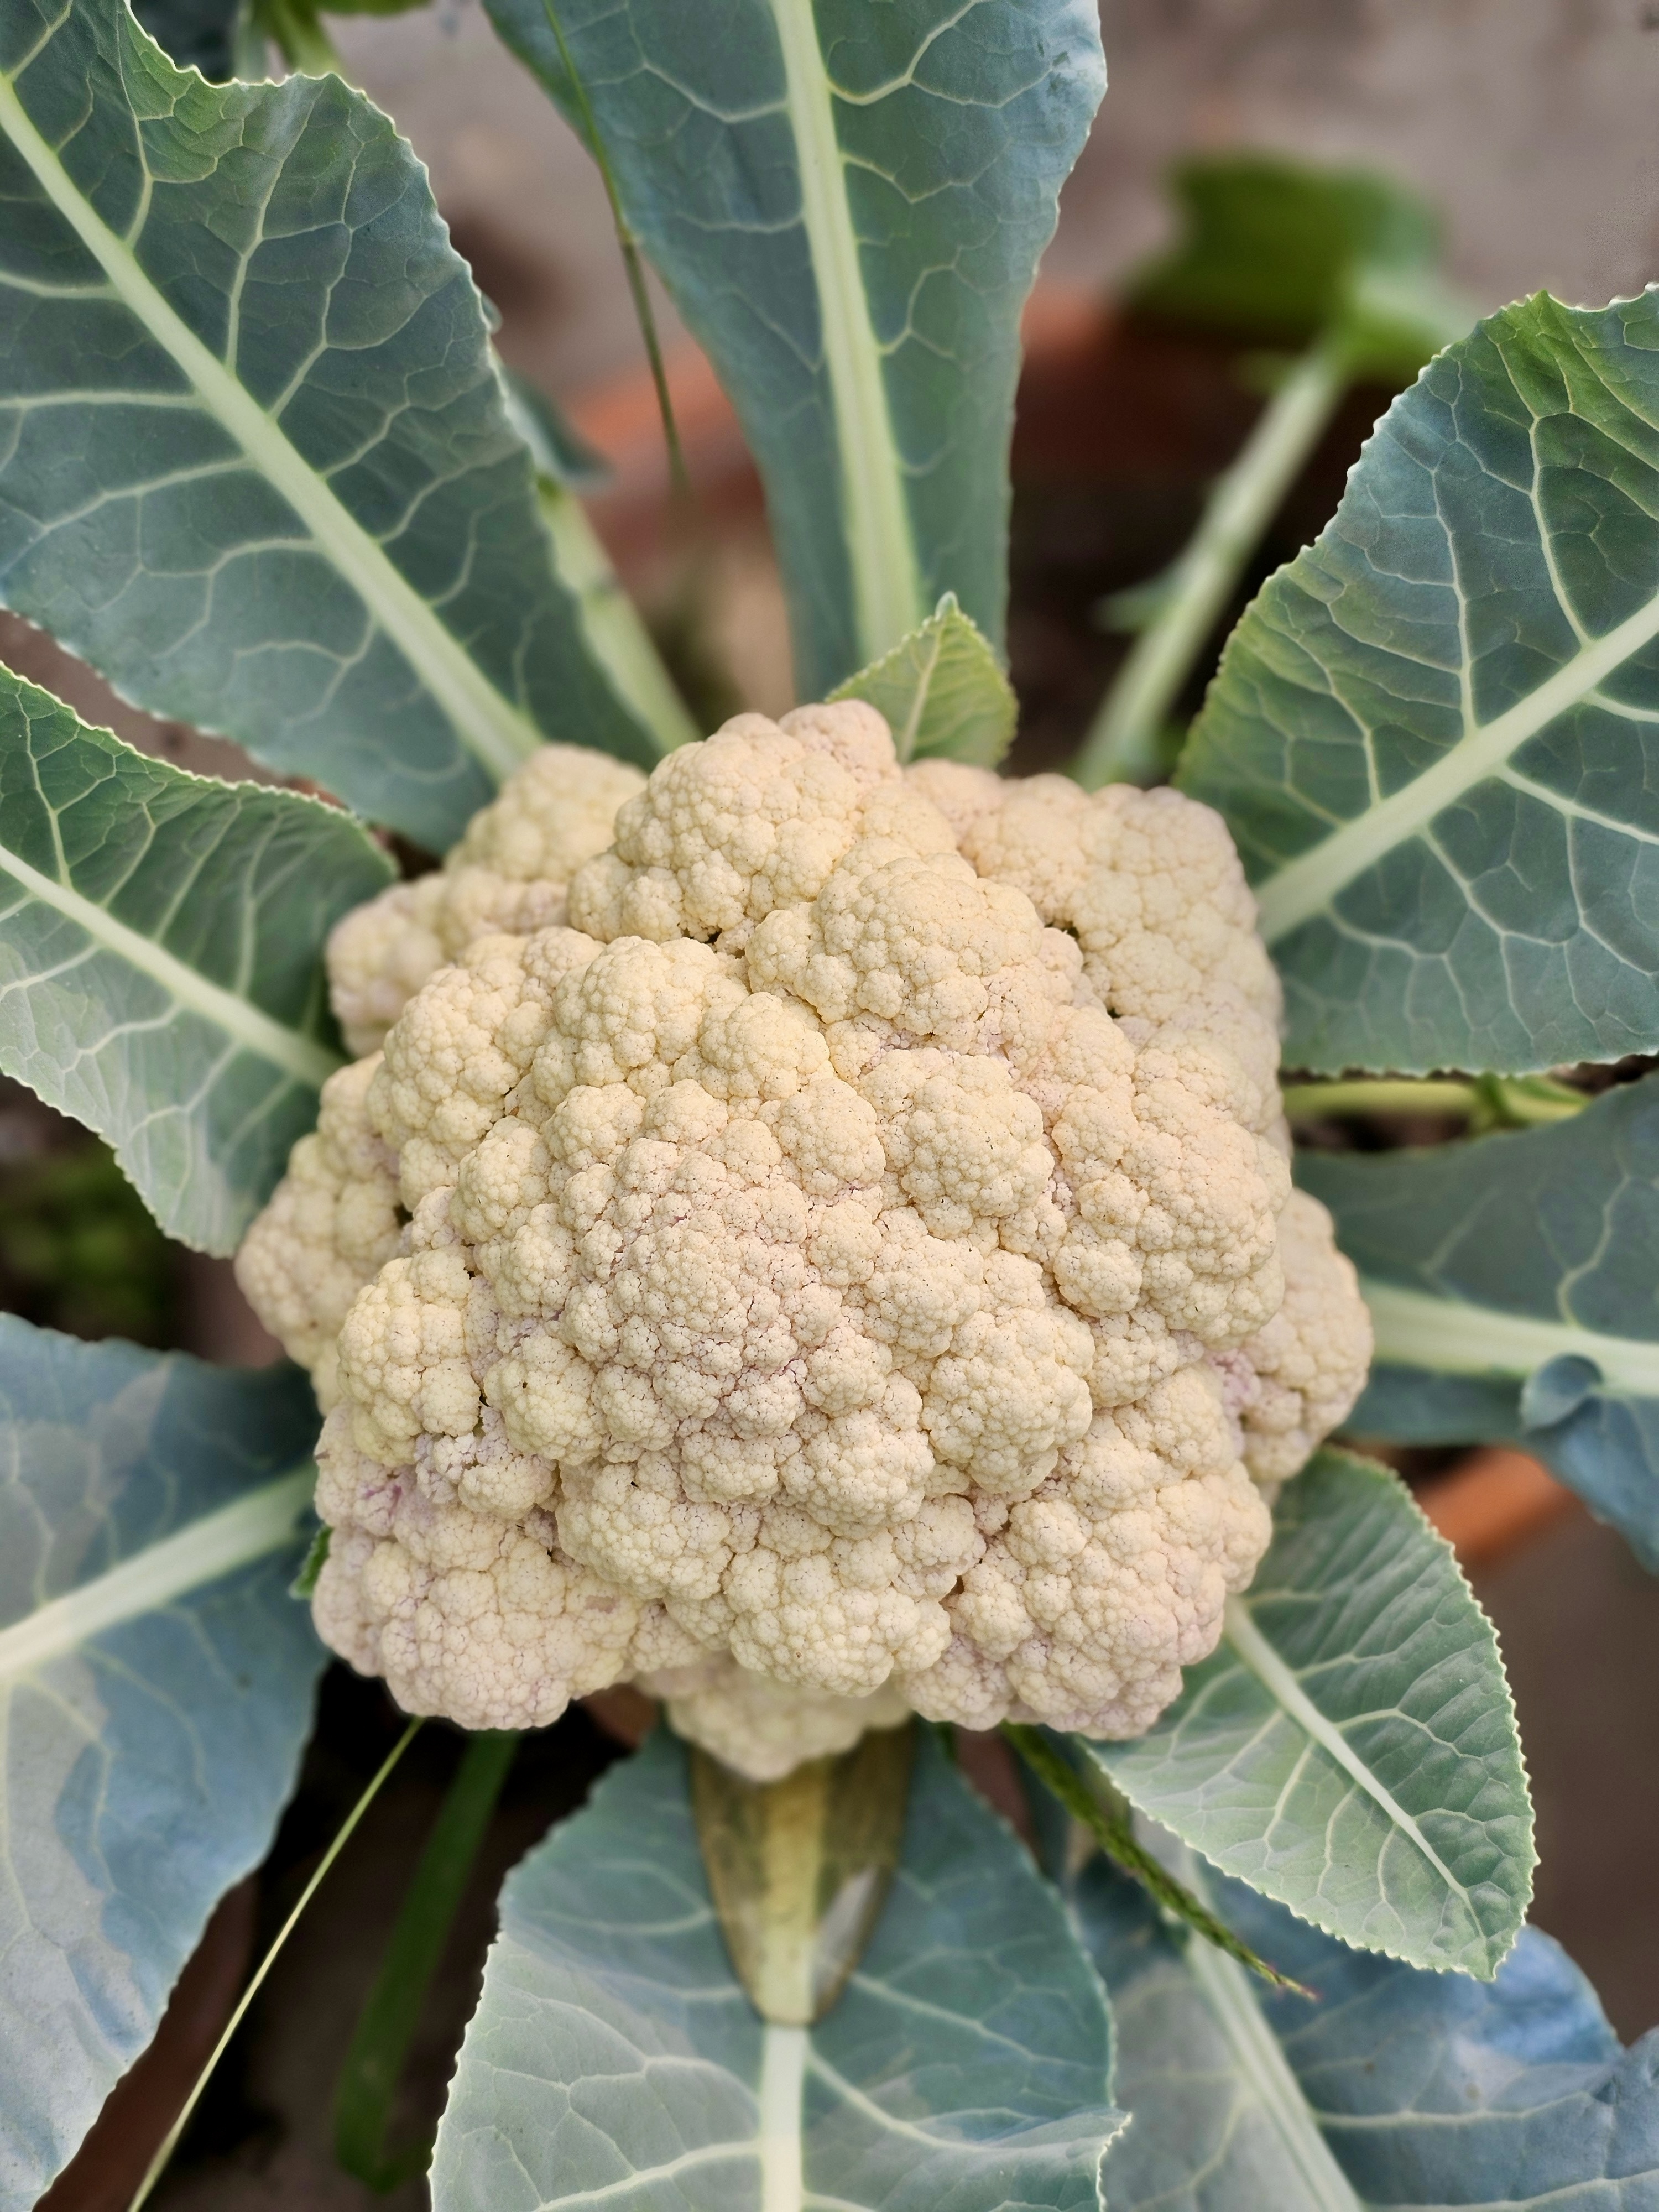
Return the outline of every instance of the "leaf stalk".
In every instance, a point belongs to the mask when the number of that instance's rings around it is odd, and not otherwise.
[[[648,361],[666,446],[672,490],[678,502],[688,504],[691,495],[690,478],[679,436],[663,355],[637,238],[627,217],[585,83],[577,70],[554,0],[543,0],[544,12],[581,118],[582,135],[599,172],[605,192],[636,318]]]
[[[1091,1834],[1113,1863],[1143,1886],[1164,1911],[1194,1930],[1210,1944],[1273,1985],[1310,1997],[1312,1993],[1264,1961],[1136,1839],[1127,1807],[1109,1802],[1104,1784],[1093,1788],[1037,1727],[1005,1722],[1000,1731],[1037,1778]]]
[[[518,1733],[491,1731],[470,1739],[416,1867],[373,1988],[363,2006],[337,2081],[335,2104],[335,2151],[343,2169],[381,2193],[427,2169],[432,2141],[427,2136],[399,2151],[388,2152],[386,2142],[392,2103],[424,1996],[440,1962],[477,1854],[521,1740]]]
[[[1115,781],[1147,780],[1158,738],[1194,661],[1235,590],[1245,562],[1331,419],[1347,382],[1344,350],[1333,333],[1326,333],[1299,357],[1263,410],[1237,456],[1212,486],[1196,531],[1156,594],[1157,611],[1135,642],[1097,713],[1071,772],[1087,791]]]
[[[1571,1117],[1590,1103],[1588,1093],[1548,1076],[1511,1077],[1485,1074],[1470,1079],[1354,1078],[1287,1085],[1281,1091],[1283,1108],[1291,1121],[1387,1114],[1443,1116],[1465,1121],[1471,1133],[1545,1126]]]
[[[319,77],[332,74],[346,79],[344,65],[314,6],[307,6],[303,0],[258,0],[253,17],[257,27],[277,46],[290,72]]]

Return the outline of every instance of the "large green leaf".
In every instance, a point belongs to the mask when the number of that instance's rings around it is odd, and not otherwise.
[[[1268,585],[1233,635],[1177,780],[1225,814],[1245,859],[1287,990],[1289,1064],[1318,1070],[1460,1067],[1519,1071],[1659,1048],[1659,290],[1602,310],[1570,309],[1543,295],[1502,311],[1442,355],[1382,420],[1327,531]]]
[[[264,1856],[295,1775],[323,1654],[305,1608],[289,1595],[313,1480],[308,1455],[317,1421],[306,1378],[291,1368],[237,1373],[116,1343],[88,1345],[0,1317],[0,2212],[25,2212],[73,2153],[112,2086],[149,2041],[175,1979],[220,1895]]]
[[[560,55],[561,32],[579,75],[626,216],[734,400],[763,475],[791,605],[800,696],[817,698],[915,630],[948,589],[994,643],[1001,638],[1006,586],[1006,459],[1023,301],[1054,221],[1057,191],[1079,151],[1104,82],[1093,0],[488,0],[496,26],[582,131],[587,123]]]
[[[1224,1640],[1213,1656],[1188,1672],[1182,1697],[1141,1740],[1083,1747],[1133,1803],[1223,1869],[1344,1942],[1438,1970],[1455,1968],[1489,1979],[1512,1945],[1525,1913],[1534,1858],[1530,1807],[1511,1703],[1492,1632],[1450,1554],[1391,1472],[1344,1453],[1326,1450],[1286,1489],[1275,1510],[1275,1539],[1248,1593],[1229,1601]]]
[[[478,296],[434,208],[424,171],[385,118],[337,77],[216,86],[173,68],[117,0],[16,0],[0,25],[0,599],[47,628],[146,707],[232,734],[265,761],[306,775],[436,850],[451,842],[493,786],[546,735],[652,759],[657,749],[616,696],[586,645],[538,511],[530,454],[510,427]]]
[[[248,783],[230,786],[191,775],[86,726],[52,696],[0,669],[0,1068],[102,1134],[164,1228],[191,1244],[229,1252],[283,1171],[291,1144],[313,1123],[318,1085],[339,1062],[319,955],[331,922],[391,880],[391,864],[348,815],[300,795]]]
[[[1316,1993],[1316,2002],[1272,1991],[1204,1944],[1171,1940],[1134,1887],[1094,1861],[1074,1887],[1072,1902],[1111,1993],[1120,2042],[1119,2089],[1133,2122],[1109,2153],[1103,2183],[1111,2212],[1648,2212],[1659,2195],[1659,2031],[1622,2051],[1588,1983],[1551,1938],[1528,1928],[1490,1985],[1354,1954],[1237,1884],[1212,1881],[1217,1909]]]
[[[1649,1566],[1659,1569],[1659,1076],[1615,1088],[1577,1115],[1545,1128],[1378,1156],[1299,1154],[1298,1178],[1334,1211],[1342,1246],[1359,1268],[1377,1337],[1377,1367],[1349,1424],[1355,1432],[1419,1442],[1521,1439],[1625,1534]]]
[[[994,769],[1009,748],[1018,716],[1018,704],[1006,677],[984,635],[947,593],[932,617],[873,665],[859,672],[831,693],[834,699],[860,698],[878,708],[890,725],[900,760],[938,756]]]
[[[969,1791],[931,1741],[918,1756],[903,1861],[869,1950],[838,2004],[812,2029],[767,2027],[735,1981],[708,1897],[678,1742],[659,1730],[638,1756],[605,1778],[588,1808],[534,1850],[503,1889],[501,1925],[440,2132],[432,2180],[434,2212],[538,2212],[604,2201],[623,2212],[891,2211],[948,2206],[951,2212],[1096,2212],[1099,2156],[1123,2118],[1109,2103],[1109,2030],[1103,1993],[1060,1904],[1006,1826]]]

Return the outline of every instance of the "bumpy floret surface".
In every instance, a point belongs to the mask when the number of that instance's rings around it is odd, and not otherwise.
[[[544,1723],[572,1697],[626,1679],[665,1696],[682,1729],[759,1778],[915,1711],[981,1728],[1011,1717],[1114,1737],[1145,1730],[1218,1637],[1225,1596],[1246,1584],[1268,1540],[1268,1497],[1352,1403],[1370,1350],[1364,1307],[1321,1207],[1291,1190],[1275,1083],[1277,989],[1235,854],[1217,816],[1174,793],[1007,781],[947,763],[901,771],[880,716],[854,702],[734,722],[617,789],[614,840],[599,852],[589,757],[550,753],[520,776],[538,796],[514,874],[508,796],[480,819],[439,882],[452,908],[480,853],[520,904],[477,900],[373,1054],[341,1075],[239,1263],[254,1304],[315,1376],[325,1407],[319,1506],[336,1533],[315,1601],[325,1638],[414,1709],[495,1728]],[[384,898],[336,940],[368,945]]]
[[[506,930],[526,933],[564,921],[568,884],[576,868],[610,846],[617,808],[642,788],[645,778],[638,769],[586,749],[552,744],[542,748],[507,779],[496,799],[476,816],[440,871],[397,885],[343,918],[331,933],[325,954],[332,1005],[349,1049],[361,1055],[377,1050],[408,1002],[434,972],[481,935]]]

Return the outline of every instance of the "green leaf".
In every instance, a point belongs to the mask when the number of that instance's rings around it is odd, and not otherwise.
[[[830,694],[831,699],[859,698],[878,708],[890,725],[900,759],[944,757],[988,768],[997,767],[1012,742],[1018,706],[998,658],[980,629],[960,611],[953,593],[945,594],[933,617],[874,664],[854,675]]]
[[[1659,1301],[1653,1261],[1659,1234],[1659,1076],[1615,1088],[1570,1119],[1524,1133],[1375,1156],[1299,1153],[1297,1178],[1334,1212],[1340,1244],[1358,1267],[1377,1336],[1377,1367],[1348,1425],[1357,1433],[1419,1441],[1522,1441],[1625,1535],[1649,1566],[1659,1571]]]
[[[1135,1835],[1132,1815],[1121,1795],[1106,1783],[1097,1766],[1089,1775],[1080,1771],[1061,1738],[1039,1727],[1003,1723],[1000,1733],[1012,1743],[1029,1771],[1032,1782],[1047,1790],[1071,1821],[1081,1825],[1104,1854],[1125,1874],[1136,1881],[1168,1917],[1181,1923],[1246,1969],[1276,1984],[1285,1978],[1247,1945]]]
[[[1054,222],[1057,191],[1079,151],[1104,83],[1096,10],[1083,0],[915,0],[877,9],[855,0],[557,0],[556,19],[580,77],[625,216],[732,395],[763,476],[793,621],[799,691],[813,699],[893,648],[950,589],[994,645],[1000,642],[1006,590],[1006,461],[1022,304]],[[493,21],[580,130],[584,119],[544,0],[489,0]]]
[[[362,2008],[337,2083],[335,2102],[335,2153],[342,2169],[380,2192],[426,2169],[431,2149],[430,2137],[395,2151],[386,2141],[404,2062],[419,2021],[422,2003],[441,1960],[471,1871],[521,1739],[517,1733],[486,1732],[468,1741],[410,1883],[372,1990]]]
[[[1549,1936],[1528,1928],[1490,1985],[1348,1951],[1241,1886],[1212,1879],[1214,1905],[1317,1990],[1317,2002],[1267,1990],[1206,1947],[1171,1941],[1131,1887],[1095,1862],[1071,1895],[1086,1942],[1110,1988],[1120,2039],[1119,2088],[1133,2121],[1107,2155],[1103,2187],[1112,2212],[1646,2212],[1659,2179],[1659,2032],[1623,2052],[1586,1980]]]
[[[1566,308],[1543,295],[1494,315],[1438,358],[1383,418],[1320,539],[1271,580],[1232,636],[1176,780],[1224,813],[1243,855],[1287,991],[1287,1064],[1319,1072],[1462,1068],[1522,1072],[1659,1047],[1659,290],[1600,311]]]
[[[1223,1644],[1188,1674],[1182,1697],[1142,1740],[1086,1748],[1130,1802],[1223,1869],[1344,1942],[1438,1970],[1453,1968],[1489,1979],[1512,1945],[1526,1910],[1534,1856],[1530,1806],[1510,1699],[1492,1632],[1450,1553],[1391,1472],[1344,1453],[1324,1450],[1284,1493],[1276,1509],[1274,1540],[1248,1593],[1229,1601]]]
[[[287,1589],[303,1549],[316,1415],[307,1379],[292,1367],[239,1373],[115,1343],[87,1345],[0,1315],[0,1718],[5,1748],[0,1826],[8,1878],[0,1892],[0,2212],[25,2212],[74,2152],[110,2088],[144,2046],[216,1901],[264,1856],[296,1771],[324,1651]]]
[[[1122,2119],[1109,2103],[1109,2031],[1103,1995],[1060,1904],[1006,1827],[969,1792],[931,1740],[920,1747],[902,1864],[870,1948],[837,2006],[813,2028],[766,2027],[742,1994],[722,1946],[695,1838],[682,1746],[663,1730],[604,1780],[586,1810],[553,1832],[507,1881],[479,2008],[466,2033],[431,2178],[434,2212],[542,2212],[604,2200],[623,2212],[714,2212],[736,2203],[775,2211],[949,2206],[952,2212],[1097,2211],[1099,2156]]]
[[[308,798],[249,783],[228,785],[191,775],[86,725],[48,694],[0,669],[0,1069],[101,1133],[162,1226],[189,1244],[228,1253],[283,1172],[290,1145],[314,1122],[318,1086],[339,1062],[319,955],[328,930],[343,912],[378,893],[392,878],[391,864],[349,816]]]
[[[1176,166],[1170,184],[1186,233],[1174,250],[1130,279],[1126,301],[1133,308],[1197,327],[1300,345],[1318,336],[1338,343],[1349,375],[1409,380],[1431,354],[1467,329],[1470,319],[1433,282],[1441,249],[1441,226],[1431,207],[1392,179],[1367,170],[1315,167],[1268,155],[1249,153],[1198,157]]]
[[[652,760],[656,750],[587,653],[538,515],[530,455],[511,428],[477,292],[433,205],[424,171],[388,121],[337,77],[214,87],[174,70],[117,0],[18,0],[0,29],[0,594],[149,708],[231,734],[264,761],[313,777],[362,811],[439,850],[544,734]]]
[[[331,1548],[332,1530],[327,1523],[315,1528],[299,1570],[290,1587],[290,1595],[297,1600],[307,1601],[313,1597]]]

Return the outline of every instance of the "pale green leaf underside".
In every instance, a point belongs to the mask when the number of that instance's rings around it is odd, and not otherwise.
[[[1096,1861],[1074,1885],[1072,1899],[1085,1938],[1110,1990],[1120,2043],[1119,2088],[1133,2122],[1109,2153],[1103,2179],[1110,2212],[1648,2212],[1659,2177],[1659,2031],[1623,2051],[1584,1978],[1549,1936],[1527,1928],[1492,1983],[1433,1973],[1342,1946],[1239,1885],[1209,1876],[1206,1893],[1230,1923],[1316,1993],[1314,2000],[1267,1988],[1205,1945],[1173,1942],[1133,1887]]]
[[[948,589],[994,643],[1001,635],[1006,588],[1006,461],[1022,304],[1054,221],[1057,193],[1081,146],[1104,83],[1096,11],[1083,0],[924,0],[875,9],[859,0],[559,0],[557,19],[585,88],[627,216],[733,399],[760,466],[792,609],[800,696],[816,699],[915,630]],[[544,0],[489,0],[496,27],[582,129]]]
[[[385,118],[337,77],[213,87],[173,68],[116,0],[20,0],[0,24],[0,599],[57,635],[143,705],[234,736],[264,760],[314,778],[368,814],[439,850],[544,735],[589,743],[649,761],[656,748],[615,696],[586,646],[537,510],[531,456],[510,425],[477,295],[433,206],[424,173]]]
[[[1109,2154],[1103,2178],[1111,2212],[1362,2212],[1364,2207],[1325,2136],[1243,1966],[1207,1943],[1175,1941],[1120,1876],[1097,1860],[1085,1868],[1073,1888],[1073,1903],[1086,1942],[1111,1991],[1120,2052],[1119,2079],[1129,2096],[1133,2125]],[[1284,1926],[1284,1917],[1254,1897],[1245,1904],[1272,1928],[1281,1956],[1297,1942],[1306,1951],[1310,1930]],[[1216,1910],[1215,1883],[1188,1851],[1178,1872]],[[1318,1938],[1320,1966],[1328,1968],[1334,1947]],[[1228,1891],[1229,1924],[1236,1924],[1237,1889]]]
[[[252,784],[227,785],[193,776],[85,725],[52,696],[0,669],[0,1069],[101,1133],[163,1227],[186,1243],[228,1253],[283,1172],[290,1145],[314,1122],[318,1087],[340,1060],[325,1001],[320,951],[332,921],[391,881],[390,862],[346,814],[298,795]]]
[[[1546,1128],[1379,1156],[1300,1154],[1297,1177],[1333,1211],[1340,1243],[1358,1267],[1376,1332],[1376,1367],[1352,1422],[1354,1432],[1428,1442],[1520,1438],[1625,1535],[1649,1565],[1659,1570],[1659,1304],[1653,1262],[1659,1228],[1659,1078],[1615,1087],[1574,1117]],[[1581,1386],[1564,1399],[1535,1406],[1527,1387],[1557,1363],[1576,1363]]]
[[[902,1865],[868,1951],[837,2007],[812,2030],[764,2027],[735,1981],[708,1894],[678,1742],[663,1730],[599,1786],[587,1808],[541,1844],[507,1882],[478,2010],[468,2029],[434,2160],[434,2212],[542,2212],[604,2203],[620,2212],[873,2212],[948,2206],[951,2212],[1097,2212],[1099,2155],[1123,2121],[1109,2103],[1109,2033],[1103,1995],[1052,1891],[1009,1831],[963,1786],[931,1741],[921,1747]]]
[[[1513,1942],[1531,1889],[1531,1814],[1512,1708],[1492,1632],[1451,1557],[1393,1474],[1344,1454],[1324,1451],[1284,1494],[1276,1508],[1274,1542],[1247,1594],[1229,1602],[1226,1635],[1215,1656],[1188,1672],[1183,1696],[1143,1740],[1086,1747],[1132,1802],[1220,1867],[1344,1942],[1430,1966],[1490,1977]]]
[[[876,707],[889,722],[900,760],[939,756],[990,769],[999,764],[1012,738],[1018,704],[986,636],[947,594],[932,617],[876,663],[855,674],[830,695],[833,699],[859,698]]]
[[[149,2039],[172,1985],[219,1896],[264,1856],[291,1784],[310,1717],[312,1688],[325,1654],[288,1587],[301,1551],[316,1415],[305,1378],[291,1368],[240,1374],[116,1343],[88,1346],[0,1316],[0,2212],[26,2212],[76,2148],[110,2088]]]
[[[1503,311],[1439,357],[1382,419],[1327,531],[1268,585],[1235,633],[1192,738],[1179,781],[1224,812],[1245,859],[1287,992],[1287,1064],[1311,1068],[1534,1070],[1580,1058],[1610,1059],[1659,1047],[1659,291],[1598,311],[1565,308],[1544,295]]]

